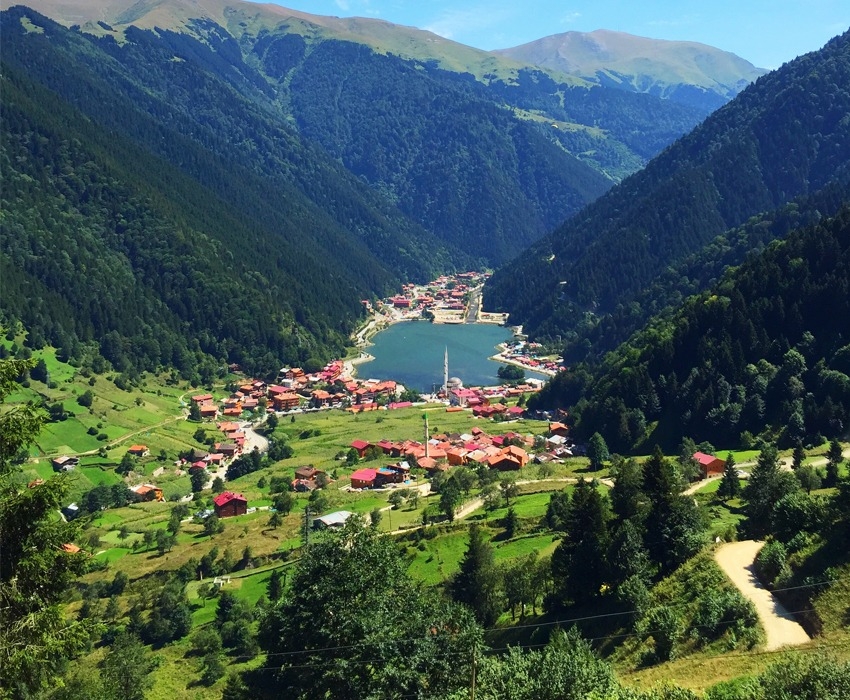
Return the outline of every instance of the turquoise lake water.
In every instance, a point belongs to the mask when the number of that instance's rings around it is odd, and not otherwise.
[[[393,379],[410,388],[425,392],[441,387],[443,382],[444,351],[448,348],[450,377],[459,377],[467,387],[500,384],[497,374],[500,364],[487,358],[498,352],[497,345],[511,338],[511,331],[507,328],[484,324],[434,324],[427,322],[414,321],[398,323],[379,333],[372,340],[373,345],[367,350],[376,360],[357,366],[359,378]]]

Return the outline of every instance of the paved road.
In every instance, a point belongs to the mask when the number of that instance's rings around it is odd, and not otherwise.
[[[794,620],[787,610],[758,580],[755,574],[753,564],[757,555],[764,543],[753,541],[742,541],[724,544],[715,551],[715,558],[718,564],[746,598],[753,602],[767,637],[766,649],[770,651],[785,646],[801,645],[811,640],[801,625]]]
[[[465,323],[470,324],[477,323],[481,306],[481,297],[483,288],[483,284],[471,290],[469,303],[467,309]]]
[[[243,452],[249,454],[256,447],[262,455],[268,451],[269,443],[267,438],[261,435],[254,430],[251,423],[246,421],[241,424],[242,429],[245,434],[245,444]]]

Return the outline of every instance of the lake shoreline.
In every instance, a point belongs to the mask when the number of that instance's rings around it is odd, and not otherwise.
[[[358,335],[358,355],[347,358],[345,366],[347,374],[384,380],[394,380],[407,387],[428,393],[444,383],[443,366],[446,348],[448,352],[450,377],[459,377],[465,386],[496,386],[502,383],[498,376],[498,364],[515,364],[501,355],[515,330],[490,323],[437,324],[428,322],[418,323],[403,323],[422,319],[383,316],[371,320]],[[546,380],[550,375],[525,366],[526,371],[535,372],[531,376]],[[377,363],[364,371],[360,364]]]

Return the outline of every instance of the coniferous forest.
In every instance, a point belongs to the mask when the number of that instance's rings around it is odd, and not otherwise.
[[[567,362],[595,357],[614,347],[661,309],[652,290],[660,275],[672,275],[688,258],[717,245],[718,236],[729,237],[751,217],[776,210],[798,197],[810,195],[847,176],[850,159],[850,125],[846,117],[850,104],[850,35],[845,34],[832,40],[820,51],[807,54],[762,77],[650,163],[526,251],[495,276],[485,295],[486,304],[508,311],[531,334],[564,343]],[[595,346],[597,326],[611,325],[613,318],[624,321],[624,329],[607,334],[605,345]],[[697,290],[710,281],[698,273],[678,284]],[[740,263],[750,248],[742,247],[725,264]]]

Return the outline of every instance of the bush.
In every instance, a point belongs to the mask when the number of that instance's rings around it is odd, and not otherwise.
[[[732,648],[742,641],[754,646],[758,638],[758,618],[754,606],[737,591],[712,589],[710,588],[703,591],[699,599],[696,614],[693,619],[693,626],[692,636],[704,644],[718,638],[728,629],[734,630],[731,636]]]
[[[787,567],[787,550],[781,542],[773,540],[766,543],[761,550],[755,560],[755,567],[758,574],[767,586],[772,587],[780,575],[784,575]]]
[[[676,648],[682,635],[683,629],[682,620],[673,608],[666,606],[659,606],[650,610],[642,622],[645,637],[651,636],[655,643],[655,656],[658,661],[668,661],[675,658]]]

